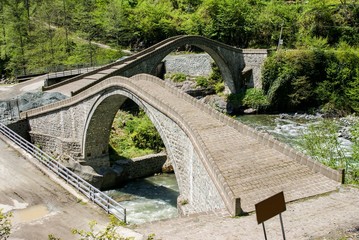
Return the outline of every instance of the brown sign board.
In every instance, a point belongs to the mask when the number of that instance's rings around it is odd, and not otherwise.
[[[267,220],[285,211],[286,207],[284,198],[284,194],[285,193],[281,192],[277,194],[264,200],[263,201],[256,204],[255,205],[257,220],[258,224],[262,223]]]

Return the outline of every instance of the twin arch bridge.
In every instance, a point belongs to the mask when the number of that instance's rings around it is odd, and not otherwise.
[[[179,187],[180,198],[189,203],[180,207],[186,213],[204,212],[219,209],[227,209],[232,216],[252,211],[256,203],[280,191],[284,191],[287,202],[336,190],[340,184],[343,173],[331,169],[279,142],[269,135],[259,132],[220,113],[152,75],[163,58],[179,47],[186,45],[193,45],[202,49],[210,55],[219,67],[228,91],[234,93],[244,86],[243,73],[248,55],[263,54],[263,50],[249,50],[239,49],[198,36],[179,36],[170,38],[126,59],[46,88],[43,90],[61,92],[71,97],[65,100],[21,113],[22,119],[27,119],[30,129],[31,140],[45,151],[58,156],[70,156],[83,165],[91,167],[98,172],[110,167],[108,145],[111,126],[116,112],[127,99],[131,99],[145,111],[157,129],[165,145],[169,158],[172,162]]]

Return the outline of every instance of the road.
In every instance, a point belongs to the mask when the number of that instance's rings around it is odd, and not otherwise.
[[[46,74],[42,76],[36,77],[30,80],[20,83],[12,85],[0,85],[0,101],[3,100],[7,100],[13,98],[26,92],[32,92],[41,91],[41,88],[44,84],[45,78],[46,80]]]
[[[107,214],[97,206],[89,202],[81,201],[47,176],[27,160],[22,157],[19,153],[9,146],[0,138],[0,209],[6,212],[13,211],[13,216],[11,219],[13,225],[10,239],[16,240],[47,239],[49,234],[53,234],[63,240],[79,238],[70,233],[72,228],[88,230],[88,223],[93,220],[98,221],[97,229],[103,229],[107,224],[109,220]],[[125,236],[133,236],[137,239],[142,239],[142,236],[126,228],[119,228],[119,233]]]

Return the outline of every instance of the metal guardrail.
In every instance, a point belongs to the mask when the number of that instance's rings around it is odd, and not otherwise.
[[[1,133],[20,147],[37,159],[37,160],[74,187],[89,199],[104,209],[108,214],[112,214],[120,220],[126,222],[126,209],[113,199],[96,188],[68,169],[50,156],[34,145],[30,143],[17,134],[6,126],[0,122],[0,133]]]
[[[49,79],[61,77],[70,76],[80,74],[87,73],[91,71],[95,70],[102,67],[103,66],[92,66],[90,67],[79,67],[75,69],[62,70],[62,71],[49,72],[47,75],[47,79]]]

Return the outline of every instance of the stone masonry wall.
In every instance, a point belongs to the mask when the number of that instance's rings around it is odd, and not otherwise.
[[[267,57],[268,55],[268,51],[263,49],[243,49],[243,53],[245,64],[246,65],[244,71],[247,69],[252,69],[252,77],[249,82],[247,86],[249,87],[262,88],[261,77],[261,71],[264,61]]]
[[[42,149],[56,156],[60,156],[64,154],[75,154],[71,157],[77,157],[81,150],[81,143],[87,115],[91,106],[95,100],[95,98],[90,98],[85,101],[70,107],[64,108],[39,116],[34,117],[29,119],[31,141],[36,144],[40,145]]]
[[[185,54],[173,55],[169,55],[164,59],[166,71],[166,73],[183,73],[190,76],[209,76],[212,71],[211,64],[213,60],[208,53],[201,54]]]
[[[164,60],[167,73],[184,73],[191,76],[209,76],[212,70],[211,68],[211,64],[213,60],[209,54],[205,53],[201,54],[189,54],[171,55],[167,56]],[[245,71],[251,69],[252,69],[252,75],[249,82],[247,86],[252,87],[261,88],[261,71],[263,64],[264,60],[267,58],[268,52],[267,50],[259,49],[243,49],[243,54],[246,67],[245,66]]]
[[[164,153],[160,153],[158,154],[152,154],[141,157],[130,159],[120,160],[116,162],[116,165],[120,166],[123,170],[123,172],[126,176],[126,180],[129,179],[133,179],[145,177],[153,175],[155,173],[160,173],[162,169],[162,167],[166,161],[168,156]]]
[[[180,198],[187,203],[183,206],[185,210],[180,211],[185,214],[208,211],[225,207],[224,203],[212,180],[204,167],[189,138],[186,134],[176,123],[160,112],[150,106],[145,104],[145,107],[150,118],[161,135],[166,146],[168,155],[172,162],[181,194]],[[177,207],[181,208],[181,204]]]

